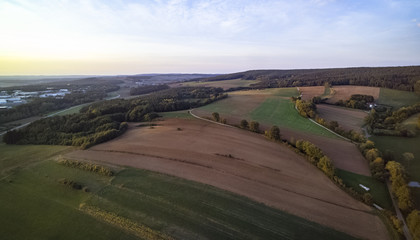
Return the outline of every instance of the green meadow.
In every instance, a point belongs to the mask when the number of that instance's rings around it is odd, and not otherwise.
[[[399,108],[403,106],[407,106],[415,104],[420,102],[420,94],[417,94],[413,92],[403,91],[385,88],[381,88],[380,91],[378,102],[380,104],[391,106],[395,109],[394,110]]]

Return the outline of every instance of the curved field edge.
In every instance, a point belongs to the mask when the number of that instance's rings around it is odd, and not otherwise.
[[[355,239],[350,236],[332,229],[286,213],[217,188],[167,175],[149,171],[129,168],[119,172],[113,177],[102,176],[94,173],[58,164],[54,161],[42,159],[17,171],[0,181],[0,212],[1,236],[10,239],[135,239],[140,236],[145,239],[152,239],[147,233],[166,239],[172,237],[178,239],[198,239],[202,238],[217,239]],[[70,179],[88,188],[89,192],[73,189],[58,182],[62,178]],[[40,146],[40,156],[44,149]],[[2,150],[6,147],[1,145]]]
[[[264,124],[270,124],[285,128],[302,132],[309,133],[321,136],[338,139],[339,137],[305,118],[299,115],[295,109],[293,103],[288,99],[284,99],[276,97],[270,97],[263,102],[260,106],[252,111],[249,115],[252,120],[256,120]]]

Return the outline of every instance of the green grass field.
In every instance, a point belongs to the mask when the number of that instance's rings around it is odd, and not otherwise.
[[[339,137],[298,114],[294,107],[294,105],[289,98],[299,94],[296,88],[273,88],[269,89],[245,91],[241,91],[229,93],[229,97],[211,104],[201,107],[200,109],[210,113],[217,112],[223,117],[230,116],[240,117],[249,120],[254,120],[266,125],[276,125],[282,128],[287,128],[298,131],[305,132],[327,137],[340,139]],[[247,104],[248,98],[250,103],[253,97],[266,97],[257,107],[249,107]]]
[[[276,97],[272,97],[267,99],[257,108],[251,112],[249,116],[253,120],[258,121],[264,124],[276,125],[282,128],[287,128],[303,132],[311,133],[317,135],[333,138],[338,138],[337,136],[323,128],[319,126],[298,114],[298,113],[294,107],[294,104],[289,99],[285,99]]]
[[[380,104],[391,106],[395,109],[399,108],[403,106],[408,106],[420,102],[420,94],[417,94],[413,92],[402,91],[384,88],[381,88],[380,91],[378,102]]]
[[[11,174],[0,179],[0,236],[5,239],[149,239],[151,233],[166,239],[170,236],[177,239],[327,239],[353,239],[352,237],[323,226],[252,201],[248,199],[210,186],[144,170],[126,169],[118,172],[113,178],[65,166],[48,159],[53,155],[64,151],[66,147],[34,146],[10,146],[2,144],[0,162],[6,162],[15,154],[20,167]],[[88,188],[89,192],[73,189],[58,182],[63,178],[72,180]]]
[[[400,162],[405,168],[409,176],[409,181],[416,181],[420,182],[420,135],[415,136],[417,137],[411,138],[398,137],[386,136],[372,136],[370,139],[375,142],[375,144],[383,153],[386,149],[392,151],[396,161]],[[420,208],[420,188],[411,188],[417,204],[418,208]],[[405,152],[410,152],[414,154],[415,159],[410,162],[405,161],[402,155]]]
[[[390,196],[385,184],[371,177],[357,174],[340,169],[336,169],[336,173],[338,177],[342,178],[343,182],[349,187],[351,187],[355,190],[360,193],[366,193],[366,191],[361,188],[358,184],[363,184],[371,189],[369,192],[373,198],[375,203],[384,208],[392,211],[394,210]]]

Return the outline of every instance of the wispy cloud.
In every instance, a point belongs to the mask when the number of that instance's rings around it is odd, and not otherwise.
[[[396,60],[394,52],[405,50],[407,59],[416,59],[420,63],[420,47],[413,42],[418,42],[418,35],[412,33],[413,21],[418,27],[417,19],[420,6],[408,1],[385,1],[382,5],[375,2],[358,0],[349,2],[328,0],[298,0],[294,1],[280,0],[263,0],[259,1],[245,0],[146,0],[142,1],[122,0],[63,0],[59,1],[39,0],[2,0],[0,6],[0,57],[24,57],[32,59],[98,61],[109,59],[116,63],[129,62],[161,64],[162,71],[170,65],[179,66],[175,59],[182,59],[195,68],[190,71],[205,71],[206,66],[221,67],[235,69],[254,64],[255,68],[290,66],[291,61],[298,68],[311,66],[318,67],[321,61],[325,66],[374,64],[377,58]],[[248,60],[241,61],[241,57]]]

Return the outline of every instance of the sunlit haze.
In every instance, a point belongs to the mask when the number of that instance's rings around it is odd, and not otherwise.
[[[0,75],[52,74],[121,74],[183,72],[223,73],[254,69],[283,69],[370,66],[420,65],[420,1],[365,0],[349,1],[318,0],[304,1],[197,0],[193,1],[171,0],[140,1],[130,0],[103,1],[89,0],[34,1],[30,0],[0,0]]]

